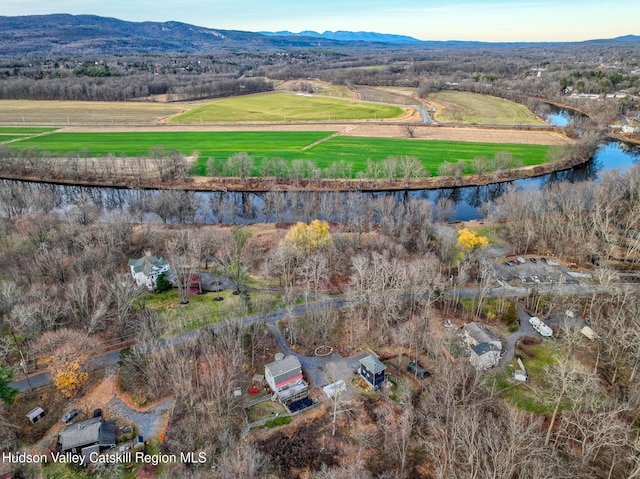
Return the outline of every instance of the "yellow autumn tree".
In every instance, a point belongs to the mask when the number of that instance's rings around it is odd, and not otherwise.
[[[472,231],[467,228],[462,228],[458,234],[458,238],[457,242],[459,247],[465,251],[469,251],[486,247],[489,243],[487,238],[482,236],[478,235]]]
[[[36,350],[41,354],[52,377],[54,386],[64,395],[70,398],[76,395],[89,378],[89,374],[84,369],[86,361],[95,353],[99,346],[99,342],[80,331],[64,328],[54,331],[50,331],[43,334],[36,344]]]
[[[288,250],[292,251],[297,257],[304,257],[312,255],[320,251],[326,250],[332,246],[333,242],[330,233],[330,225],[325,221],[321,221],[316,219],[309,224],[298,222],[295,226],[291,227],[282,241],[282,246]]]

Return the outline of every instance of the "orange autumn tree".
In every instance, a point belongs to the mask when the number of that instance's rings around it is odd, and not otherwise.
[[[95,339],[77,330],[63,328],[55,331],[46,332],[37,342],[36,349],[44,359],[46,366],[52,377],[54,386],[64,395],[69,398],[74,397],[89,378],[89,374],[85,369],[86,361],[98,350],[99,342]]]

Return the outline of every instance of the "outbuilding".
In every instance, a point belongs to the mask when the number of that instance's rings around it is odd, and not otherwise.
[[[37,407],[32,410],[26,415],[30,422],[33,424],[37,422],[44,417],[46,413],[45,412],[42,407]]]
[[[415,361],[408,362],[407,371],[419,379],[423,379],[431,375],[430,371]]]

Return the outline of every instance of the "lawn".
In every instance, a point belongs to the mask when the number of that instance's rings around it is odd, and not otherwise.
[[[246,407],[247,418],[249,423],[252,423],[262,419],[276,417],[276,414],[281,415],[288,413],[283,405],[279,402],[268,400],[247,408]]]
[[[175,116],[170,119],[171,123],[244,122],[303,121],[381,119],[398,117],[404,113],[403,109],[395,106],[315,96],[277,92],[265,93],[220,99],[195,107],[184,113]]]
[[[268,293],[249,293],[249,300],[241,295],[234,295],[230,289],[217,293],[211,292],[201,295],[197,294],[189,297],[189,303],[181,306],[177,288],[160,294],[149,293],[146,298],[146,307],[155,311],[158,315],[162,330],[162,335],[172,335],[200,328],[227,320],[231,320],[264,311],[274,310],[284,306],[280,295]],[[216,296],[224,298],[220,301],[215,301]]]
[[[512,360],[510,364],[496,373],[495,377],[497,390],[505,390],[503,394],[507,399],[521,409],[538,414],[550,413],[553,409],[552,403],[541,400],[545,386],[545,369],[555,362],[553,347],[547,341],[540,344],[532,344],[524,346],[525,350],[519,348],[517,353],[523,355],[522,359],[529,379],[527,383],[517,385],[509,380],[513,377],[514,370],[519,368],[516,360]]]
[[[427,101],[436,107],[435,121],[442,122],[512,125],[516,124],[523,125],[546,124],[543,120],[539,119],[526,107],[517,103],[493,96],[461,91],[444,90],[429,95]]]
[[[379,161],[391,156],[414,156],[419,158],[432,175],[436,175],[439,166],[444,162],[470,161],[479,156],[493,157],[497,152],[508,151],[524,165],[534,165],[546,162],[550,146],[543,145],[504,144],[429,140],[332,136],[333,132],[244,132],[118,132],[82,133],[63,132],[25,139],[11,144],[12,148],[39,148],[59,155],[86,150],[91,156],[102,157],[109,155],[134,157],[147,155],[150,150],[159,145],[177,150],[186,155],[191,155],[196,150],[200,154],[194,172],[198,175],[205,175],[207,161],[211,156],[221,161],[238,152],[246,152],[256,160],[254,174],[258,174],[263,158],[279,158],[290,161],[297,159],[311,161],[321,168],[325,168],[335,162],[342,161],[353,165],[353,175],[366,170],[367,160]]]

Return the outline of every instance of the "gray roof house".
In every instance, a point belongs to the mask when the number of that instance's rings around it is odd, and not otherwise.
[[[484,370],[496,366],[500,360],[500,355],[502,348],[502,343],[499,338],[483,325],[477,322],[472,322],[463,326],[464,335],[464,339],[470,350],[470,355],[469,359],[472,366],[478,370]]]
[[[386,376],[387,367],[375,355],[369,355],[359,359],[360,365],[359,372],[361,377],[375,390],[381,387],[384,383]]]
[[[162,257],[158,258],[149,254],[148,254],[138,259],[130,259],[128,262],[132,276],[138,286],[146,286],[149,290],[153,290],[155,288],[157,279],[162,273],[169,272],[170,266],[166,259]]]
[[[267,383],[274,392],[280,399],[285,404],[298,400],[308,395],[308,385],[303,378],[301,364],[297,357],[289,355],[284,358],[265,365],[265,372],[264,377]]]
[[[58,438],[58,444],[63,453],[69,451],[76,453],[81,453],[84,448],[92,446],[107,447],[114,447],[116,444],[116,425],[115,420],[103,421],[101,417],[96,417],[72,424],[59,433]]]

